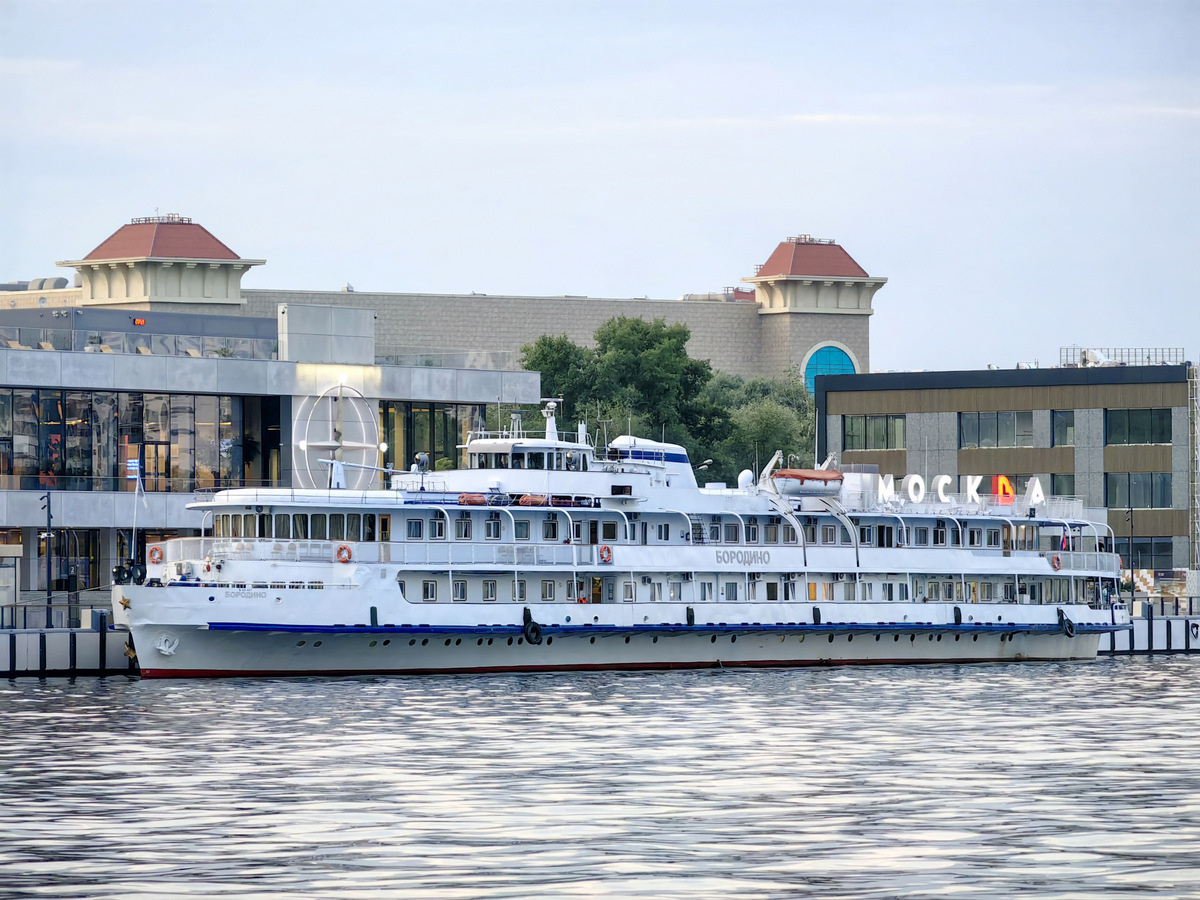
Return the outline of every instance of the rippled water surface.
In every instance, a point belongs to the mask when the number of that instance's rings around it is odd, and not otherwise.
[[[870,897],[1194,897],[1200,894],[1200,658],[1157,657],[1065,664],[485,677],[191,681],[67,680],[0,682],[0,897],[106,898],[213,897]]]

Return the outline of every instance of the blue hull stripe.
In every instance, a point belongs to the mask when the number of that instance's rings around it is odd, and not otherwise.
[[[962,625],[923,623],[824,624],[772,623],[733,624],[706,623],[692,626],[681,624],[646,624],[634,626],[540,624],[542,634],[549,636],[582,636],[600,634],[634,635],[641,634],[739,634],[765,633],[862,634],[936,633],[949,634],[1054,634],[1063,631],[1058,624],[979,623]],[[270,624],[260,623],[213,622],[208,624],[208,630],[224,631],[311,634],[395,634],[472,636],[521,635],[525,632],[522,625],[433,626],[428,624],[371,626]],[[1132,630],[1132,625],[1094,624],[1075,623],[1075,633],[1107,633]]]

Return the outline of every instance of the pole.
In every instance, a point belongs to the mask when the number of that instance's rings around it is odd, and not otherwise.
[[[1128,510],[1129,526],[1129,555],[1130,577],[1131,590],[1130,605],[1130,613],[1132,614],[1134,606],[1135,592],[1134,561],[1134,515],[1130,496],[1130,506]]]
[[[46,595],[46,628],[52,627],[52,558],[53,546],[51,496],[51,492],[46,492],[42,497],[47,515],[47,523],[45,537],[46,579],[45,585]]]

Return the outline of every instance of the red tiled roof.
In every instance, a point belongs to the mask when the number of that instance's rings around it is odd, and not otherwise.
[[[786,276],[798,276],[818,278],[862,278],[869,277],[868,273],[858,265],[842,247],[836,244],[795,241],[785,241],[780,244],[760,269],[755,277]]]
[[[174,222],[125,224],[86,256],[85,260],[130,259],[148,257],[154,258],[197,259],[240,259],[238,255],[198,224]]]

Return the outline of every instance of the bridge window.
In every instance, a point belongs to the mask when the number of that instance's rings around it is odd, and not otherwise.
[[[352,513],[346,515],[346,540],[353,541],[360,541],[362,518],[361,514]]]
[[[327,530],[326,526],[327,518],[326,514],[312,514],[310,518],[310,527],[311,537],[316,540],[324,540],[327,535]]]
[[[293,537],[298,540],[308,540],[308,514],[294,514],[292,518],[293,533]]]
[[[285,540],[290,538],[290,516],[285,513],[280,513],[275,515],[275,534],[276,538]]]

